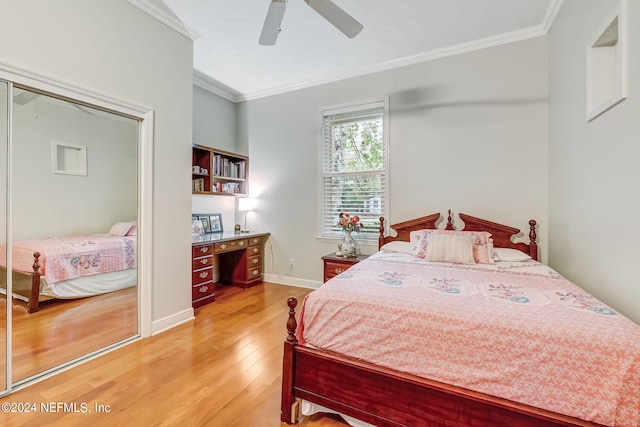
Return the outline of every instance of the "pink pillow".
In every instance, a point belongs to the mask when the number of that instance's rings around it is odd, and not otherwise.
[[[134,220],[134,221],[129,222],[131,223],[131,227],[126,234],[126,236],[137,236],[137,221]]]
[[[421,230],[416,245],[409,252],[410,254],[421,258],[425,258],[427,251],[428,236],[433,233],[440,234],[449,234],[459,236],[470,235],[474,238],[473,247],[473,256],[475,263],[486,264],[493,264],[494,260],[491,255],[490,240],[491,234],[487,232],[475,231],[441,230],[437,229],[435,230]]]

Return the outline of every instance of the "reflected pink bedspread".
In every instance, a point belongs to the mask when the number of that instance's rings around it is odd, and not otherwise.
[[[33,252],[41,252],[40,263],[40,273],[50,283],[103,273],[136,268],[137,254],[136,236],[130,236],[121,237],[101,235],[93,236],[80,236],[57,238],[26,240],[13,242],[12,261],[13,270],[29,273],[33,271]],[[5,257],[5,246],[0,249],[0,262],[4,265]]]
[[[431,263],[404,254],[380,252],[357,264],[308,295],[302,306],[297,334],[300,342],[354,357],[397,370],[610,426],[639,426],[640,420],[640,326],[611,309],[548,267],[534,261],[527,262],[466,265]]]

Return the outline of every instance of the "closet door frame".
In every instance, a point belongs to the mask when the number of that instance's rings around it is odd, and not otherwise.
[[[0,62],[0,80],[8,83],[7,99],[8,111],[7,125],[8,151],[7,155],[10,156],[12,144],[12,93],[14,84],[79,104],[101,109],[138,120],[138,202],[138,281],[137,334],[124,341],[111,345],[66,364],[61,365],[34,378],[30,378],[23,382],[12,383],[11,357],[12,339],[12,320],[11,299],[7,296],[6,324],[6,382],[4,390],[0,384],[0,397],[34,382],[55,375],[60,371],[92,359],[114,349],[151,335],[152,330],[151,303],[152,254],[153,146],[154,110],[125,102],[45,76],[5,64]],[[11,247],[11,206],[7,202],[6,207],[7,235],[5,243],[7,247]],[[11,251],[7,253],[7,295],[12,295],[12,278],[10,273]],[[5,194],[6,200],[11,200],[11,164],[7,156],[7,190]]]

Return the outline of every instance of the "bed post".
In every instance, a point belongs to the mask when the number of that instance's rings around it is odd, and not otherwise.
[[[292,296],[287,299],[287,304],[289,308],[289,316],[287,322],[287,330],[288,334],[284,346],[282,381],[281,410],[281,421],[290,424],[294,424],[297,420],[298,414],[293,409],[296,400],[293,392],[294,382],[294,347],[298,342],[295,335],[297,327],[297,322],[295,316],[295,309],[298,303],[296,296]]]
[[[40,268],[39,257],[41,256],[40,252],[36,252],[32,255],[34,256],[33,271],[31,275],[32,280],[31,289],[28,305],[28,312],[31,313],[38,311],[39,307],[40,274],[39,269]]]
[[[448,211],[447,223],[445,229],[446,230],[455,230],[453,223],[452,212],[450,208]]]
[[[385,223],[384,217],[381,216],[379,219],[380,223],[379,229],[378,248],[379,250],[384,244],[384,236],[385,228],[384,221]]]
[[[529,238],[530,239],[529,246],[530,247],[529,254],[533,259],[537,261],[538,259],[538,249],[536,241],[537,239],[537,235],[535,229],[537,224],[535,220],[531,219],[529,222],[530,227]]]

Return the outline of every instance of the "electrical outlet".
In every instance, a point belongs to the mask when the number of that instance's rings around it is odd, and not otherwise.
[[[290,258],[289,267],[291,268],[295,267],[295,258]]]

